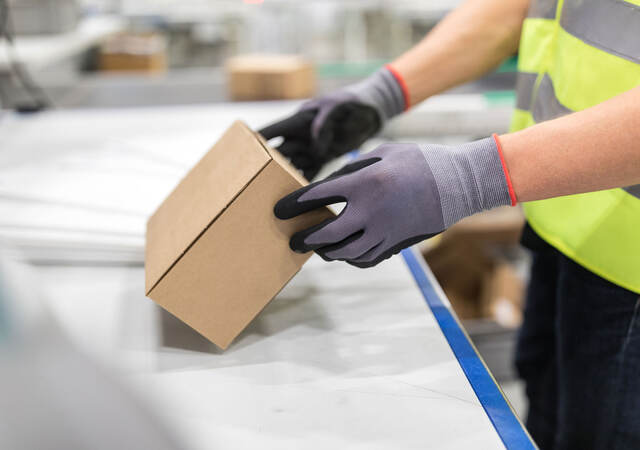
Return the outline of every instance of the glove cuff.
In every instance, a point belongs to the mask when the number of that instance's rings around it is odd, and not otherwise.
[[[362,102],[370,105],[375,108],[378,113],[383,124],[388,120],[406,110],[408,105],[405,92],[404,82],[387,67],[383,67],[372,75],[358,83],[347,87],[346,91],[354,95]]]
[[[513,204],[508,178],[497,143],[493,136],[481,140],[455,147],[435,146],[424,146],[422,150],[435,179],[441,201],[445,228],[447,228],[463,218],[495,207]]]

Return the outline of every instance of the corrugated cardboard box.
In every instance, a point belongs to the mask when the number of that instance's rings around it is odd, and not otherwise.
[[[124,33],[113,36],[100,48],[99,65],[101,71],[126,72],[136,72],[161,73],[167,71],[167,48],[166,39],[161,35],[153,33],[133,34],[135,33]]]
[[[270,100],[307,98],[313,96],[315,92],[315,77],[312,65],[301,57],[289,55],[245,55],[232,58],[227,61],[226,68],[230,95],[235,100]]]
[[[483,282],[483,290],[480,302],[482,306],[482,316],[492,318],[500,325],[507,328],[517,328],[522,323],[523,317],[525,285],[524,281],[520,278],[512,265],[500,260],[495,266],[491,272],[486,273]]]
[[[477,319],[482,317],[480,304],[478,300],[483,288],[482,283],[484,274],[491,270],[493,262],[481,246],[473,242],[444,238],[437,245],[424,252],[424,257],[446,294],[458,316],[462,320]]]
[[[288,162],[241,122],[235,122],[217,143],[188,174],[148,221],[145,263],[147,295],[224,350],[233,340],[299,270],[311,254],[297,254],[289,249],[289,238],[293,233],[330,217],[329,209],[307,213],[293,220],[281,221],[274,216],[273,207],[280,198],[306,184],[306,180],[291,167]]]
[[[445,292],[458,316],[462,320],[489,319],[505,327],[517,327],[521,322],[525,284],[512,264],[500,256],[499,240],[514,233],[503,234],[499,231],[493,233],[488,229],[482,228],[477,234],[470,228],[467,233],[444,234],[438,243],[424,251],[424,257]],[[512,243],[501,249],[506,250]]]

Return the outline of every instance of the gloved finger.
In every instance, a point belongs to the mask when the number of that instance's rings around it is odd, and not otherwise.
[[[345,143],[351,140],[348,136],[344,139],[339,139],[340,130],[348,119],[352,109],[351,105],[355,105],[355,102],[347,102],[328,108],[322,109],[314,119],[311,127],[315,153],[326,156],[331,154],[338,156],[353,149],[354,148],[345,148]]]
[[[325,246],[337,244],[355,233],[364,229],[365,225],[360,215],[354,214],[352,209],[347,206],[335,220],[322,227],[319,228],[308,234],[304,241],[307,246],[312,246],[314,250]]]
[[[311,135],[315,141],[318,139],[323,129],[327,129],[324,126],[328,117],[335,107],[334,105],[319,109],[316,115],[313,119],[311,125]]]
[[[274,212],[277,218],[285,220],[292,218],[309,211],[328,205],[347,201],[347,195],[351,190],[353,184],[358,182],[351,177],[345,177],[381,160],[378,158],[369,158],[358,160],[345,166],[325,179],[311,184],[289,194],[278,201],[274,208]]]
[[[340,146],[332,145],[331,154],[337,156],[357,148],[371,136],[375,134],[379,129],[381,124],[379,115],[373,107],[359,103],[353,102],[348,102],[337,107],[335,112],[328,117],[326,122],[329,128],[333,129],[333,140],[337,143],[344,143]]]
[[[303,173],[304,177],[308,180],[313,180],[319,172],[322,167],[321,165],[315,164],[310,164],[306,166],[302,165],[298,167]]]
[[[365,268],[374,266],[396,254],[402,250],[440,233],[433,233],[413,237],[391,246],[387,248],[384,242],[358,258],[347,262],[357,267]]]
[[[290,240],[290,248],[294,251],[298,253],[304,253],[313,250],[313,247],[305,244],[305,240],[307,236],[337,220],[337,218],[330,218],[325,220],[320,223],[301,231],[294,234]]]
[[[334,259],[326,256],[326,251],[324,250],[330,251],[334,249],[340,248],[360,239],[361,239],[364,234],[364,230],[360,230],[340,242],[336,244],[326,246],[316,249],[316,253],[326,261],[333,261]]]
[[[356,239],[350,239],[348,238],[336,244],[324,247],[317,250],[317,253],[325,256],[329,260],[348,260],[355,259],[366,253],[380,244],[379,240],[369,235],[364,235],[363,237]]]
[[[279,146],[275,147],[277,151],[287,158],[293,165],[297,169],[303,172],[304,175],[307,180],[312,180],[317,174],[323,166],[323,160],[313,153],[312,146],[308,141],[302,139],[288,138]]]
[[[309,155],[311,146],[311,143],[308,141],[292,138],[288,138],[280,145],[276,149],[284,156],[290,159],[297,155]]]
[[[312,148],[312,153],[323,160],[328,161],[331,159],[331,152],[334,146],[339,145],[333,139],[333,132],[334,131],[330,130],[325,133],[323,131],[322,137],[311,142]]]
[[[366,268],[374,266],[393,255],[394,253],[384,249],[384,242],[382,242],[377,245],[373,247],[359,257],[353,258],[347,261],[350,264],[362,268]]]
[[[335,244],[344,240],[357,233],[361,232],[362,228],[354,217],[347,214],[341,214],[337,217],[326,220],[321,223],[296,233],[291,237],[290,246],[294,251],[300,252],[304,252]]]
[[[302,110],[284,119],[262,128],[259,132],[264,138],[268,140],[279,136],[286,137],[294,136],[303,137],[310,137],[311,127],[312,122],[316,114],[316,110]]]
[[[308,155],[302,154],[294,154],[290,159],[291,163],[298,169],[301,170],[306,171],[310,169],[315,169],[318,165],[315,159]]]
[[[346,202],[346,197],[338,192],[334,195],[315,198],[304,202],[298,202],[299,197],[310,191],[314,188],[331,181],[323,180],[311,184],[292,193],[279,200],[274,207],[274,213],[276,217],[282,220],[290,219],[304,213],[335,203]]]
[[[303,169],[302,168],[304,177],[308,180],[312,180],[316,177],[322,167],[319,165],[311,165],[307,168]]]
[[[345,261],[350,265],[363,269],[373,267],[377,265],[383,261],[389,258],[394,255],[390,255],[386,258],[381,258],[377,260],[370,262],[365,262]]]
[[[340,169],[330,174],[327,178],[327,180],[350,174],[354,173],[380,161],[382,159],[379,157],[371,157],[368,155],[362,155],[355,159],[351,163],[347,164]]]
[[[314,136],[313,142],[315,154],[322,155],[327,159],[340,156],[357,148],[380,129],[381,123],[378,112],[372,107],[354,101],[342,103],[331,109],[318,131]]]

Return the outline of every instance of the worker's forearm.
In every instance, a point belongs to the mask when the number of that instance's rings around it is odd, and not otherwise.
[[[414,105],[433,95],[452,87],[479,77],[491,70],[516,51],[522,26],[530,0],[468,0],[444,19],[417,45],[394,61],[391,65],[402,77],[407,85],[410,105]]]
[[[522,202],[640,184],[640,86],[589,109],[536,125],[522,131],[500,136],[504,156],[518,201]]]

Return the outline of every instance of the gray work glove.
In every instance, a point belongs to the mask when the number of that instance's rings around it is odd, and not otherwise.
[[[290,241],[291,248],[299,253],[314,250],[326,260],[344,260],[355,266],[364,268],[373,266],[411,245],[442,232],[460,219],[478,212],[502,205],[515,204],[515,199],[495,136],[459,146],[403,144],[397,143],[382,145],[372,152],[360,157],[323,180],[309,185],[284,197],[275,206],[275,215],[281,219],[288,219],[308,211],[334,203],[346,202],[346,206],[339,215],[295,234]]]
[[[325,163],[352,150],[356,149],[365,141],[379,131],[385,122],[405,109],[405,99],[402,86],[388,68],[383,68],[365,80],[327,95],[316,98],[304,103],[300,110],[291,116],[264,128],[259,132],[267,139],[283,137],[283,143],[277,148],[285,157],[289,158],[295,167],[302,171],[306,179],[312,179]]]

